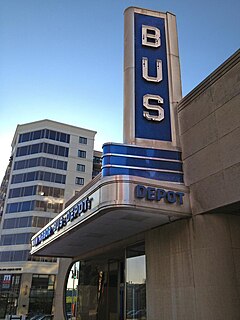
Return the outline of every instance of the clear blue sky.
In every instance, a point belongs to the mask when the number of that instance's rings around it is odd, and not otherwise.
[[[123,110],[123,11],[130,6],[136,6],[164,12],[169,11],[177,15],[177,20],[183,92],[184,96],[239,48],[240,40],[240,0],[203,0],[199,1],[189,0],[90,0],[0,0],[0,117],[1,121],[0,130],[1,155],[0,160],[0,181],[6,168],[11,151],[10,144],[17,125],[46,118],[78,126],[96,130],[96,149],[101,149],[102,143],[109,141],[122,142]]]

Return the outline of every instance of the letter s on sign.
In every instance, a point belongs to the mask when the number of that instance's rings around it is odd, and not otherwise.
[[[149,111],[143,111],[143,116],[148,120],[159,121],[159,122],[163,120],[164,118],[164,109],[160,106],[163,104],[164,100],[160,96],[156,95],[147,94],[143,96],[143,104],[145,108],[151,111],[157,111],[157,114],[155,115],[149,113]],[[149,100],[153,100],[157,101],[158,104],[151,104],[150,105]]]

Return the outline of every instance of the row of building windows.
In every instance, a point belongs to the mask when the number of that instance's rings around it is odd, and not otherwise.
[[[30,241],[32,237],[34,234],[32,233],[20,233],[18,234],[14,234],[2,235],[1,237],[0,244],[1,246],[12,245],[26,244],[30,244]]]
[[[0,252],[0,262],[20,261],[32,261],[51,262],[56,262],[57,260],[56,258],[40,257],[35,257],[31,255],[30,256],[29,250],[19,250],[17,251],[4,251]]]
[[[38,180],[43,181],[53,182],[56,183],[65,184],[66,180],[66,175],[58,174],[53,172],[37,171],[32,171],[34,172],[29,172],[13,175],[12,176],[11,184],[13,184],[25,182]]]
[[[4,229],[12,229],[19,228],[34,227],[41,228],[45,226],[51,219],[51,218],[46,217],[32,216],[28,216],[26,217],[21,217],[9,219],[4,219],[3,228]]]
[[[57,213],[61,212],[63,208],[63,204],[61,203],[45,201],[31,200],[33,201],[28,201],[18,202],[7,204],[6,210],[6,214],[12,213],[32,211],[50,211],[56,213]]]
[[[40,257],[34,256],[30,254],[28,258],[28,261],[32,261],[47,262],[53,262],[53,263],[57,262],[57,258],[44,257]]]
[[[65,161],[48,158],[43,157],[40,157],[36,158],[28,159],[17,161],[15,161],[13,170],[17,170],[34,167],[41,166],[45,167],[54,168],[62,170],[67,170],[67,162]]]
[[[4,251],[0,252],[0,260],[1,262],[18,261],[26,261],[28,260],[29,252],[28,250],[20,250],[16,251]]]
[[[68,147],[65,147],[53,144],[45,143],[36,143],[38,144],[26,145],[28,146],[18,147],[17,150],[16,157],[39,153],[46,153],[60,156],[67,157],[68,157],[69,149]]]
[[[14,188],[9,190],[9,198],[22,197],[27,196],[38,195],[45,196],[49,196],[57,198],[63,198],[64,196],[64,189],[57,188],[39,185],[34,185],[36,186],[30,186],[18,188]]]
[[[41,129],[43,130],[38,130],[25,133],[19,135],[19,140],[18,142],[20,143],[44,138],[53,140],[63,142],[69,143],[70,139],[70,135],[65,133],[47,129]]]

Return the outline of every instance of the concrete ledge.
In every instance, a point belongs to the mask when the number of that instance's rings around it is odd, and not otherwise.
[[[188,94],[181,100],[178,106],[178,112],[179,112],[185,108],[186,108],[188,104],[192,102],[197,97],[201,94],[208,88],[211,86],[220,78],[237,64],[240,62],[240,49],[239,49],[213,72],[204,80]]]

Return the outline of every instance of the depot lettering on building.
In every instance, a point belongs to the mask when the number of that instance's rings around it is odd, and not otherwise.
[[[136,198],[142,199],[144,198],[147,200],[164,201],[171,204],[175,203],[181,205],[183,204],[183,200],[184,194],[183,192],[167,191],[163,189],[159,188],[150,187],[146,187],[142,185],[137,185],[135,188],[135,194]]]
[[[61,216],[45,229],[35,238],[32,241],[32,245],[33,247],[38,245],[55,233],[62,229],[63,227],[72,222],[79,217],[85,216],[83,215],[92,208],[92,202],[93,198],[88,197],[78,202]]]

